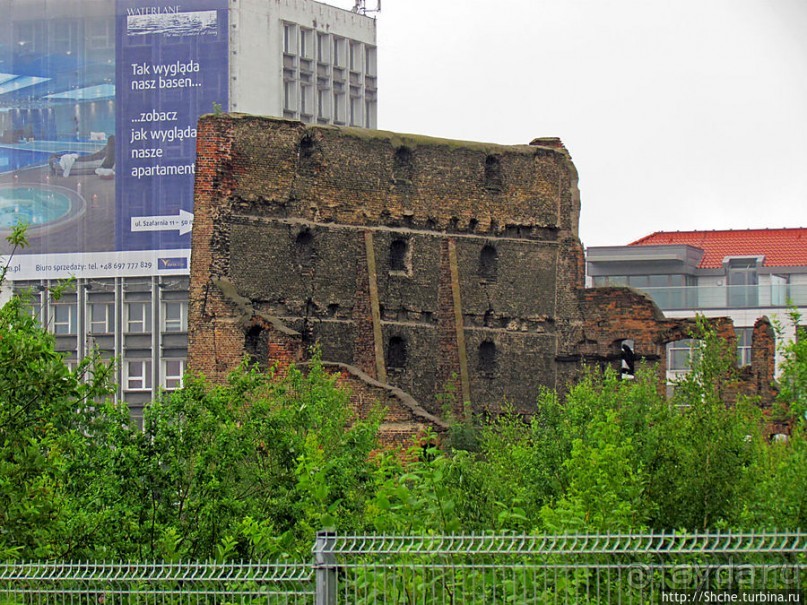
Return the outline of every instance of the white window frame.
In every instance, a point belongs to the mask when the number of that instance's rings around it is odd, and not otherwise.
[[[89,330],[89,334],[110,334],[114,333],[114,303],[108,302],[90,302],[87,309]],[[96,317],[95,310],[101,308],[105,309],[101,312],[103,318]]]
[[[126,303],[126,334],[146,334],[151,333],[152,329],[151,322],[151,301],[130,301]],[[142,309],[142,315],[138,318],[133,318],[132,310],[138,307]]]
[[[738,357],[737,359],[738,367],[742,367],[751,365],[752,357],[753,327],[743,327],[739,328],[735,327],[735,332],[737,335],[737,351]],[[747,340],[743,341],[745,336]]]
[[[125,373],[125,383],[127,391],[148,391],[152,390],[152,361],[149,359],[136,359],[134,360],[127,360],[125,363],[126,372]]]
[[[188,303],[185,301],[164,301],[162,304],[162,317],[163,321],[162,330],[166,333],[178,333],[187,332],[188,328]],[[179,311],[178,316],[175,314],[169,314],[169,308],[175,308]]]
[[[53,334],[61,336],[75,336],[77,333],[77,317],[78,307],[76,302],[59,302],[52,304],[52,330]],[[66,317],[59,316],[65,310],[68,312]]]
[[[162,360],[162,387],[166,390],[182,389],[183,385],[183,378],[187,368],[187,362],[185,358],[171,358]]]
[[[667,356],[667,369],[668,375],[677,376],[685,375],[691,371],[693,354],[701,347],[701,341],[694,339],[684,339],[668,343],[666,352]],[[674,367],[673,360],[675,359],[674,354],[675,351],[689,351],[687,359],[686,367]]]

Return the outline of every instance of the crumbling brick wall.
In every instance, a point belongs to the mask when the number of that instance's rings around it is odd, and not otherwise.
[[[650,297],[640,291],[624,287],[604,287],[579,290],[581,308],[585,317],[581,339],[573,345],[568,361],[612,366],[618,372],[621,367],[621,343],[627,340],[632,341],[635,358],[656,364],[660,388],[665,385],[667,363],[666,344],[693,337],[696,324],[694,319],[667,319]],[[720,386],[727,402],[735,402],[739,396],[754,397],[764,407],[769,407],[776,393],[774,387],[774,361],[775,341],[773,328],[769,320],[763,317],[756,321],[752,339],[752,365],[729,374]],[[733,322],[728,317],[717,317],[708,320],[718,336],[727,341],[731,350],[737,345]],[[571,381],[575,376],[574,362],[568,374]]]
[[[189,366],[218,381],[247,354],[262,363],[289,363],[306,359],[308,347],[317,342],[324,360],[335,367],[352,368],[351,379],[376,393],[381,384],[407,394],[421,412],[404,411],[409,425],[434,423],[448,400],[440,394],[452,391],[456,414],[467,400],[475,411],[497,411],[504,402],[525,413],[533,411],[539,387],[562,389],[578,374],[582,361],[614,362],[620,339],[635,339],[639,356],[664,362],[664,343],[682,337],[688,322],[666,319],[650,300],[628,289],[584,290],[584,254],[577,232],[580,207],[576,169],[559,139],[535,139],[530,145],[504,146],[454,141],[350,128],[307,126],[299,122],[242,115],[204,116],[199,125],[197,172],[190,297]]]
[[[581,327],[576,291],[582,286],[582,248],[577,237],[579,207],[576,170],[558,139],[538,139],[532,145],[510,146],[486,145],[347,128],[305,126],[298,122],[248,116],[207,116],[200,122],[191,288],[190,366],[216,379],[235,365],[253,343],[261,343],[261,325],[271,325],[269,338],[286,338],[283,328],[301,335],[303,347],[318,342],[325,360],[355,366],[370,377],[411,394],[430,414],[441,414],[441,394],[450,384],[459,403],[468,398],[478,410],[498,408],[503,400],[528,411],[540,386],[556,387],[556,354]]]

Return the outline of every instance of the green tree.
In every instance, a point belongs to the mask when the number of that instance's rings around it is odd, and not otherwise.
[[[780,349],[782,361],[780,367],[778,404],[782,407],[775,413],[791,423],[790,435],[784,439],[775,439],[770,445],[764,444],[760,449],[752,477],[751,494],[744,506],[742,523],[746,527],[769,528],[797,528],[807,526],[807,439],[804,434],[807,429],[807,332],[800,326],[801,316],[794,309],[789,315],[796,332],[796,338],[785,342]]]
[[[54,338],[31,316],[24,296],[13,295],[0,311],[0,553],[8,557],[67,557],[77,553],[89,540],[101,520],[91,509],[94,487],[90,476],[93,465],[83,463],[103,438],[103,427],[98,421],[104,398],[110,391],[110,366],[91,356],[82,361],[73,372],[67,368],[61,354],[56,351]],[[8,239],[14,250],[26,245],[24,228],[16,227]],[[7,264],[0,273],[0,280],[6,276]],[[62,288],[57,288],[52,296],[59,297]]]
[[[757,406],[742,398],[734,404],[726,401],[726,387],[736,378],[736,354],[731,343],[723,340],[706,320],[700,317],[692,337],[698,340],[699,346],[693,355],[691,371],[676,383],[674,394],[670,402],[676,412],[666,417],[666,422],[654,431],[656,452],[647,463],[651,473],[649,492],[657,507],[652,525],[659,529],[707,530],[737,523],[744,499],[753,480],[751,473],[761,437],[763,422]]]
[[[274,552],[306,552],[317,530],[327,526],[353,530],[364,515],[365,493],[373,471],[370,453],[377,447],[376,436],[380,415],[363,420],[353,417],[347,392],[336,387],[336,378],[325,372],[317,357],[305,373],[293,367],[282,375],[243,365],[231,374],[226,385],[210,385],[200,377],[187,376],[185,389],[162,396],[145,409],[143,433],[138,442],[136,463],[142,476],[133,486],[139,493],[136,499],[139,557],[225,558],[264,555]]]

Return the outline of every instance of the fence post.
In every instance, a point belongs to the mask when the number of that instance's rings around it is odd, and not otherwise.
[[[335,605],[337,601],[337,575],[336,558],[333,552],[336,534],[335,530],[329,528],[318,532],[314,549],[315,561],[315,605]]]

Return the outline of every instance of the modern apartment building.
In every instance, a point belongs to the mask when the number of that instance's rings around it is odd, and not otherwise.
[[[699,313],[709,317],[731,317],[737,335],[738,365],[750,364],[752,327],[759,317],[765,316],[782,323],[784,338],[792,338],[795,332],[788,318],[789,309],[796,308],[803,316],[807,311],[807,228],[656,232],[625,246],[591,247],[586,252],[588,286],[630,286],[651,296],[668,318],[692,317]],[[668,374],[673,375],[687,370],[692,341],[684,340],[667,345]]]
[[[376,22],[372,17],[309,0],[189,0],[181,4],[161,0],[0,0],[0,167],[0,238],[18,222],[27,223],[31,247],[15,254],[9,276],[14,288],[30,291],[33,309],[56,336],[58,347],[73,365],[94,349],[119,361],[118,396],[128,402],[136,415],[159,389],[178,388],[186,368],[189,265],[197,120],[199,115],[221,110],[278,116],[305,122],[376,128],[377,108]],[[72,276],[75,285],[58,301],[51,296],[53,286]]]

